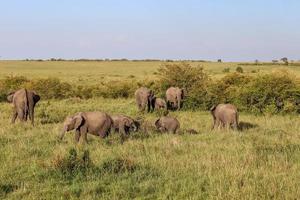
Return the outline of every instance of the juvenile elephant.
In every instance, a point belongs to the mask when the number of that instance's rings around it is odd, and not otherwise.
[[[236,107],[234,105],[230,104],[220,104],[216,106],[213,106],[210,110],[213,117],[213,129],[221,126],[222,127],[231,127],[236,130],[238,129],[238,111]]]
[[[73,130],[75,130],[75,142],[79,142],[80,137],[83,136],[85,142],[87,142],[87,133],[103,138],[107,136],[108,136],[113,125],[113,121],[111,117],[106,113],[102,112],[96,112],[98,111],[94,112],[79,112],[72,116],[68,116],[65,120],[63,125],[63,129],[60,135],[60,139],[62,140],[66,132]]]
[[[113,125],[114,131],[117,131],[121,134],[128,134],[132,131],[135,132],[139,129],[140,125],[141,124],[137,121],[128,116],[120,114],[119,115],[115,115],[111,116],[111,117],[113,121]]]
[[[27,121],[28,115],[31,122],[33,126],[34,124],[34,108],[36,104],[40,99],[40,96],[35,93],[37,92],[25,89],[21,89],[14,92],[9,93],[7,97],[8,102],[12,103],[13,105],[13,112],[11,122],[15,123],[16,118],[18,117],[20,121]]]
[[[144,111],[147,105],[147,112],[149,112],[154,109],[154,98],[155,100],[154,92],[151,90],[145,87],[140,87],[142,88],[137,89],[135,93],[136,104],[137,104],[139,111]]]
[[[161,98],[155,98],[154,108],[157,110],[163,109],[166,110],[167,109],[167,105],[165,100]]]
[[[163,116],[156,120],[155,123],[156,129],[160,131],[161,132],[170,132],[174,134],[180,129],[180,124],[178,120],[176,118],[167,116]]]
[[[166,91],[166,95],[167,105],[168,109],[175,109],[180,110],[182,106],[182,101],[184,97],[184,90],[180,88],[176,87],[171,87]]]

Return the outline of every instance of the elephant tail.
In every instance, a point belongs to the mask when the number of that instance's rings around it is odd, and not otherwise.
[[[23,89],[25,90],[25,94],[24,103],[25,104],[24,107],[24,114],[26,121],[27,119],[27,117],[29,113],[29,106],[28,93],[27,89]]]

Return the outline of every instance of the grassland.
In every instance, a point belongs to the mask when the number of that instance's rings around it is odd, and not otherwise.
[[[0,61],[0,77],[11,76],[24,76],[30,79],[33,78],[42,78],[55,77],[65,81],[77,84],[93,84],[102,79],[115,79],[115,80],[127,78],[133,76],[138,79],[143,79],[147,77],[152,77],[156,70],[160,67],[163,62],[156,61],[150,62],[145,62],[141,61],[137,62],[130,61],[126,62],[122,61],[100,61],[102,62],[90,61],[83,62],[59,61],[54,62],[46,61],[41,62],[37,61]],[[231,72],[234,72],[239,63],[227,63],[205,62],[189,62],[193,66],[200,66],[204,68],[205,72],[212,76],[220,77],[224,75],[223,69],[229,68]],[[291,71],[298,76],[300,76],[300,66],[257,65],[248,65],[243,67],[245,72],[258,71],[265,72],[269,72],[275,69],[281,68],[290,70]]]
[[[63,142],[58,141],[57,136],[65,116],[79,111],[100,110],[110,113],[124,113],[134,117],[141,116],[136,110],[134,99],[111,99],[96,98],[87,100],[78,99],[54,100],[46,100],[39,102],[36,108],[36,126],[18,123],[14,125],[9,124],[11,107],[8,103],[0,103],[0,198],[13,199],[297,199],[300,195],[300,122],[299,115],[279,115],[257,116],[241,112],[240,117],[244,130],[238,132],[230,131],[211,131],[211,118],[209,113],[198,111],[192,112],[188,111],[172,112],[171,115],[177,117],[181,123],[183,129],[193,128],[199,131],[199,135],[174,135],[153,133],[149,134],[137,133],[122,141],[116,133],[103,140],[89,135],[89,145],[74,143],[72,133],[67,134]],[[9,75],[22,75],[31,78],[57,77],[65,81],[80,84],[92,84],[103,78],[114,79],[124,79],[131,75],[140,79],[153,75],[160,62],[39,62],[1,61],[0,66],[0,78]],[[89,150],[93,166],[88,168],[88,172],[76,170],[66,176],[61,170],[60,161],[69,156],[69,152],[73,147],[81,155],[85,150]],[[226,67],[230,67],[233,71],[238,63],[192,63],[200,64],[213,76],[222,76],[222,70]],[[273,70],[277,66],[250,66],[244,68],[245,72],[259,69],[265,71]],[[157,113],[152,113],[144,116],[146,121],[152,122],[157,117]],[[298,77],[300,71],[299,67],[290,67]]]

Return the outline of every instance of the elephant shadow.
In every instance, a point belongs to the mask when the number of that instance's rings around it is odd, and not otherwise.
[[[255,128],[259,127],[257,126],[259,125],[247,122],[242,121],[240,122],[239,123],[238,129],[241,131],[247,130]]]

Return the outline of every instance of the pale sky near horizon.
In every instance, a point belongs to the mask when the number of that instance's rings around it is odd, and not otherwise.
[[[55,58],[75,59],[82,58],[97,58],[160,59],[194,59],[215,60],[220,58],[226,61],[252,61],[256,59],[265,61],[287,57],[291,59],[300,60],[300,1],[296,0],[126,0],[84,0],[12,0],[6,1],[2,0],[0,4],[0,59]]]

